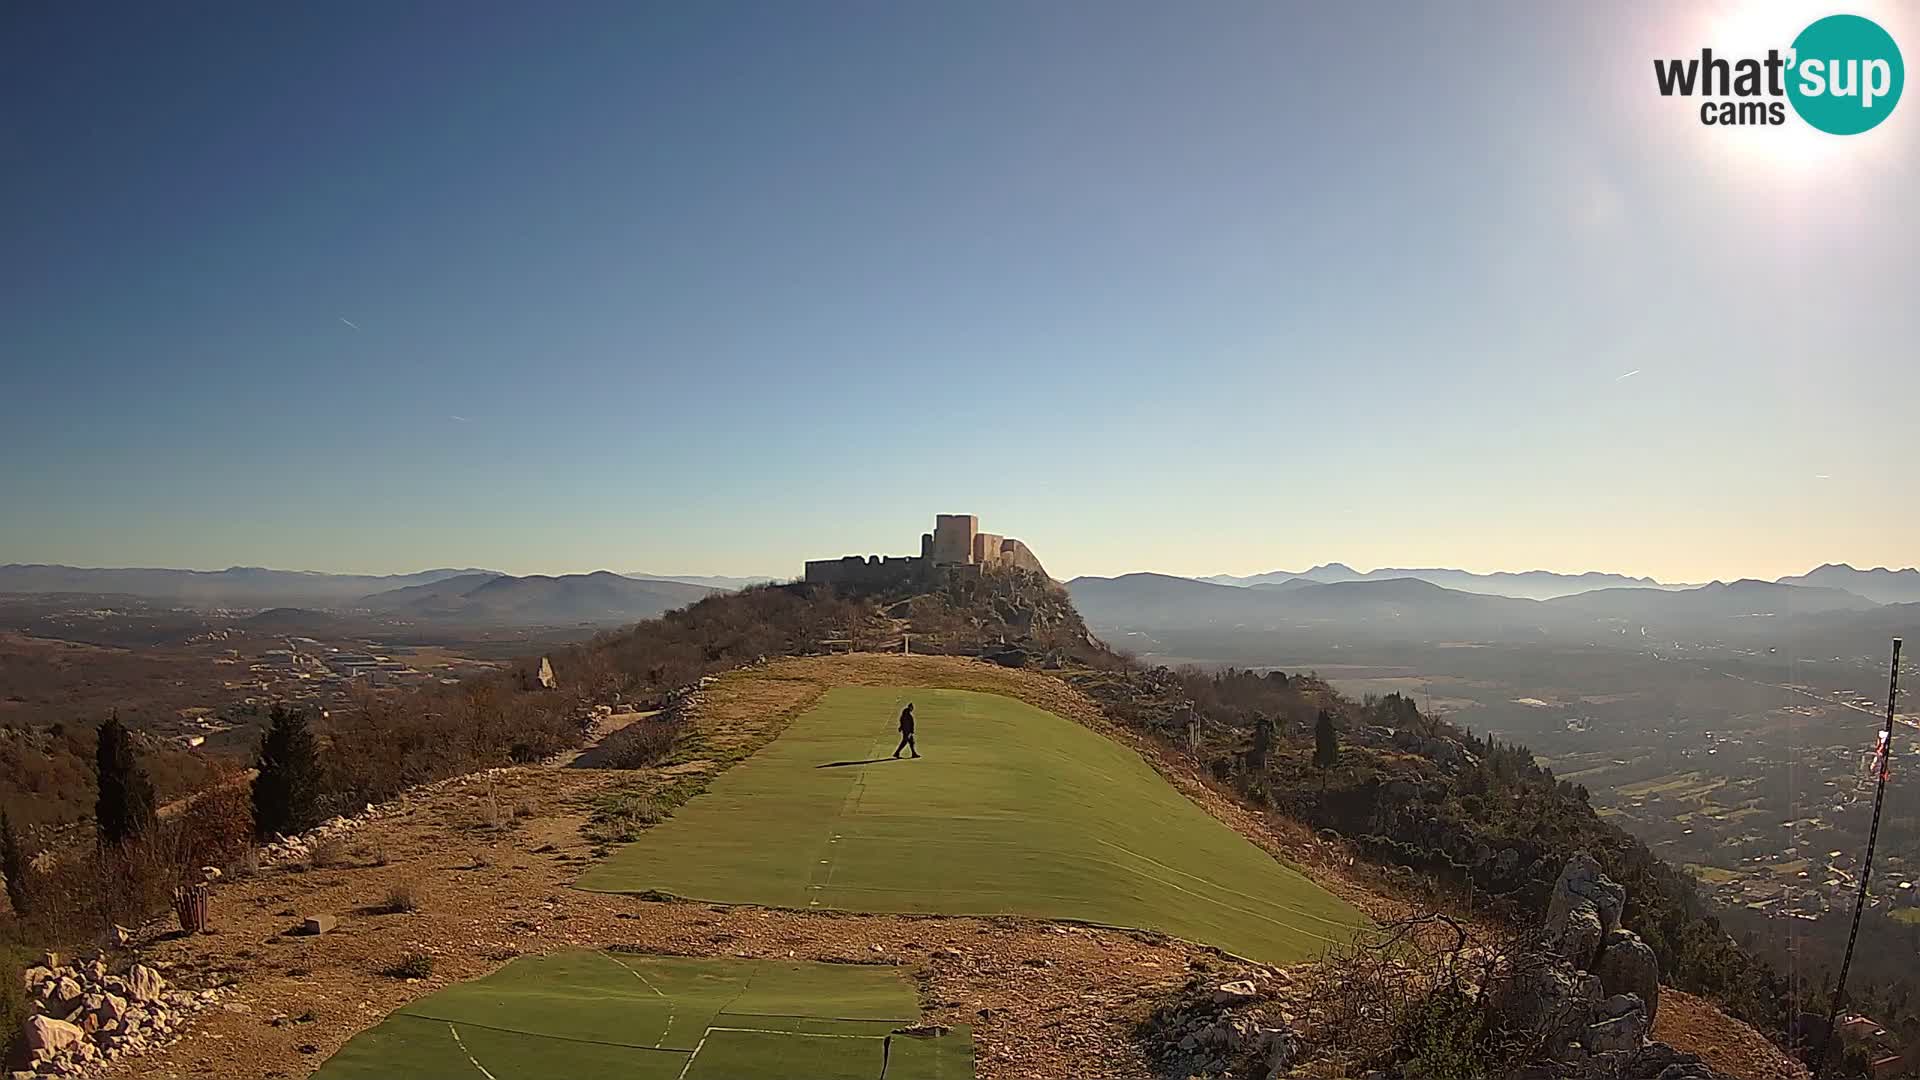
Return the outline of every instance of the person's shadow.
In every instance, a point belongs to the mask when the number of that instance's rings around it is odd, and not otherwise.
[[[905,760],[894,757],[859,760],[839,761],[814,766],[817,769],[821,769],[863,765],[892,761]]]

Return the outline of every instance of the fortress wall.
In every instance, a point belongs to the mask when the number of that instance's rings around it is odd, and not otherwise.
[[[851,555],[838,559],[808,561],[805,565],[804,579],[807,583],[863,587],[883,587],[906,581],[924,565],[924,560],[912,557],[875,555],[866,557]]]
[[[971,553],[971,562],[981,565],[991,565],[999,561],[1002,544],[1005,538],[996,534],[976,533],[973,538]]]
[[[1022,542],[1016,539],[1004,539],[1000,546],[1000,564],[1044,574],[1044,568],[1031,550]]]

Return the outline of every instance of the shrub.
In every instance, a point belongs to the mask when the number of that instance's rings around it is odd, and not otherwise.
[[[1434,1080],[1469,1080],[1502,1073],[1522,1063],[1531,1047],[1527,1034],[1504,1031],[1494,1010],[1493,989],[1505,982],[1521,943],[1477,937],[1474,931],[1446,916],[1434,914],[1384,926],[1378,935],[1331,951],[1324,963],[1314,966],[1308,989],[1320,1041],[1356,1073],[1377,1067]]]
[[[657,764],[669,756],[686,730],[684,719],[648,718],[637,720],[608,735],[600,743],[598,756],[603,767],[615,769],[636,769]]]
[[[250,791],[242,773],[225,771],[217,774],[208,788],[190,799],[177,818],[179,858],[183,870],[204,866],[227,867],[251,849],[254,832],[254,814]]]
[[[391,914],[413,913],[420,909],[422,902],[419,886],[415,883],[407,882],[394,885],[389,889],[379,908],[382,913]]]
[[[18,1031],[30,1013],[22,979],[25,969],[40,962],[38,953],[21,944],[0,944],[0,1030],[10,1034]]]
[[[402,956],[397,962],[384,970],[382,974],[394,979],[424,979],[432,976],[434,969],[434,960],[429,954],[419,951],[411,951]]]

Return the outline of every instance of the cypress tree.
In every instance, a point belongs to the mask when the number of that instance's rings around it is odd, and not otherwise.
[[[1314,764],[1321,769],[1327,769],[1337,764],[1339,753],[1338,736],[1331,713],[1324,709],[1320,709],[1318,715],[1315,728],[1315,741]]]
[[[26,914],[31,903],[27,885],[28,864],[17,833],[11,823],[10,816],[0,809],[0,874],[4,874],[7,893],[16,916]]]
[[[317,746],[305,712],[277,703],[270,712],[270,726],[262,739],[252,793],[256,837],[265,840],[277,834],[295,835],[319,824],[320,772]]]
[[[106,846],[117,846],[144,835],[156,822],[156,804],[154,790],[146,773],[137,760],[130,734],[114,713],[99,728],[96,761],[97,796],[96,822],[99,841]]]
[[[1273,740],[1275,727],[1273,719],[1264,713],[1255,718],[1253,732],[1252,747],[1249,757],[1249,763],[1255,771],[1264,771],[1267,765]]]

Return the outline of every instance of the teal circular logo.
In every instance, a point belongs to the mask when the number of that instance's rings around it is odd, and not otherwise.
[[[1807,26],[1793,42],[1793,72],[1786,91],[1794,109],[1807,123],[1822,131],[1838,135],[1860,134],[1880,124],[1891,112],[1901,96],[1904,82],[1904,68],[1900,51],[1890,35],[1875,22],[1856,15],[1843,14],[1825,17]]]

